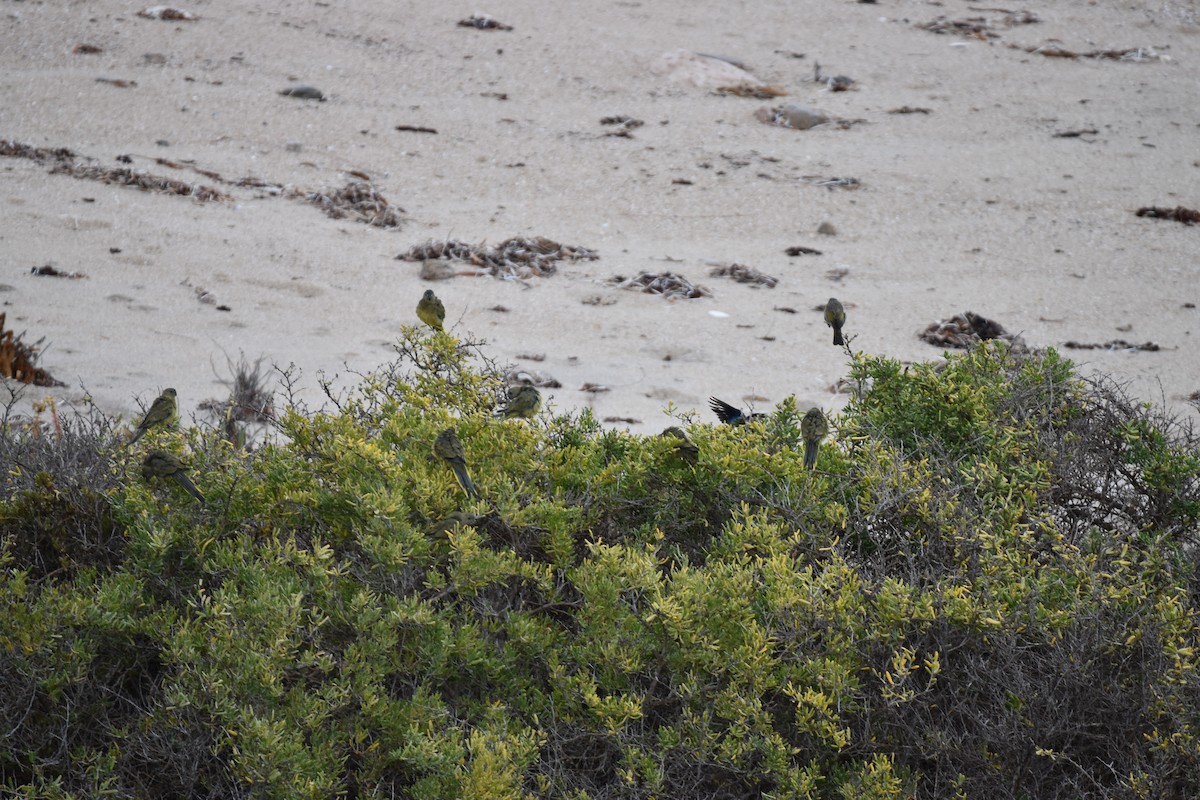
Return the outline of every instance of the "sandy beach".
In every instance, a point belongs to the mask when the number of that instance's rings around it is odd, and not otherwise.
[[[366,2],[178,5],[196,19],[157,20],[129,2],[47,3],[0,2],[0,139],[37,148],[70,148],[74,173],[45,158],[0,157],[0,312],[27,341],[46,340],[40,363],[66,386],[25,391],[23,407],[49,394],[72,406],[90,396],[106,412],[131,417],[166,386],[176,387],[186,417],[205,399],[223,397],[227,359],[243,355],[303,370],[303,397],[319,406],[318,375],[344,382],[389,360],[401,324],[418,324],[414,308],[425,288],[436,289],[454,334],[484,339],[493,358],[559,380],[547,393],[552,410],[592,407],[610,425],[654,434],[668,425],[668,402],[710,421],[709,395],[764,411],[788,396],[833,411],[846,401],[834,388],[847,366],[818,310],[830,295],[845,302],[853,348],[907,360],[937,359],[943,351],[917,338],[928,323],[970,310],[994,319],[1033,347],[1057,347],[1089,372],[1110,373],[1140,396],[1192,417],[1200,384],[1200,226],[1136,215],[1139,207],[1200,208],[1200,4],[1195,0],[1126,3],[1038,2],[1006,11],[959,2],[666,2],[439,4]],[[396,257],[431,239],[495,246],[512,237],[540,237],[596,251],[596,260],[560,261],[554,274],[504,280],[485,275],[424,282],[420,264]],[[364,182],[401,215],[396,228],[330,216],[305,197],[335,194],[352,182]],[[738,96],[671,68],[699,52],[787,93],[777,97]],[[712,295],[676,300],[619,288],[613,278],[676,272]],[[224,198],[208,200],[95,180],[118,169],[216,189]],[[806,131],[764,122],[759,117],[789,102],[819,108],[831,121]],[[779,280],[772,289],[710,275],[713,266],[743,264]],[[1161,349],[1063,349],[1067,342],[1106,344],[1118,340]],[[297,84],[319,88],[323,101],[279,94]],[[512,30],[458,25],[483,12]],[[43,265],[83,278],[36,275]]]

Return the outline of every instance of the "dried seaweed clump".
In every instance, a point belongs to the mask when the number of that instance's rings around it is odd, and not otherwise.
[[[396,257],[401,260],[421,262],[431,259],[459,260],[487,270],[493,277],[525,279],[534,276],[546,276],[556,274],[558,261],[596,260],[599,256],[596,251],[585,247],[565,245],[547,238],[539,237],[513,237],[493,247],[482,244],[471,244],[457,240],[429,241],[415,246]]]
[[[61,161],[70,161],[77,157],[75,153],[67,148],[41,148],[13,141],[0,139],[0,156],[25,158],[40,161],[50,160]]]
[[[24,334],[16,335],[13,331],[5,329],[6,313],[0,312],[0,376],[23,383],[41,386],[60,386],[64,384],[54,379],[45,369],[36,366],[37,348],[41,341],[32,346],[21,341]]]
[[[502,23],[490,16],[485,14],[475,14],[470,17],[461,20],[456,24],[460,27],[474,28],[480,30],[512,31],[513,27],[509,25]]]
[[[710,271],[710,276],[723,277],[728,277],[740,283],[747,283],[757,286],[765,286],[772,289],[778,284],[778,279],[764,273],[753,267],[734,263],[714,266]]]
[[[932,323],[918,335],[921,339],[933,345],[963,349],[969,348],[981,341],[992,339],[1002,339],[1010,343],[1014,348],[1023,351],[1027,349],[1023,339],[1018,335],[1009,333],[999,323],[969,311],[964,314],[958,314],[949,319]]]
[[[319,207],[330,217],[337,219],[349,217],[363,223],[384,228],[397,228],[401,225],[404,209],[394,206],[367,182],[354,181],[349,183],[341,189],[331,194],[312,192],[305,195],[307,201]]]
[[[991,23],[984,17],[974,17],[958,19],[951,19],[942,14],[933,20],[915,27],[937,34],[954,34],[968,36],[982,40],[999,37],[991,29]]]
[[[1180,206],[1174,208],[1152,207],[1145,207],[1137,209],[1136,216],[1142,217],[1173,220],[1188,225],[1195,223],[1200,223],[1200,211]]]
[[[786,96],[788,92],[783,87],[747,82],[718,86],[715,91],[719,94],[762,99],[770,99],[782,96]]]
[[[61,161],[51,170],[51,174],[67,174],[80,179],[94,180],[109,184],[135,187],[147,191],[191,197],[201,202],[231,200],[232,197],[210,186],[185,182],[127,168],[111,168],[75,162]]]
[[[683,276],[671,272],[659,273],[643,272],[632,278],[616,276],[609,280],[620,288],[672,297],[690,299],[712,296],[711,290],[691,282]]]
[[[993,20],[980,16],[957,19],[951,19],[942,15],[929,22],[917,25],[918,28],[937,34],[954,34],[972,37],[985,41],[1000,37],[993,30]],[[998,20],[999,24],[1009,28],[1019,25],[1040,23],[1040,19],[1035,13],[1027,11],[1008,12]]]

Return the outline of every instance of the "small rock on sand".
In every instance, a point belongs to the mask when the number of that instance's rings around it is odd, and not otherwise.
[[[774,108],[761,108],[754,115],[763,122],[801,130],[806,130],[828,122],[829,117],[814,107],[798,104],[790,103]]]

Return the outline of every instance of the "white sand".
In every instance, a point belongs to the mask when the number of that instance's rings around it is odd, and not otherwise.
[[[1200,227],[1134,216],[1140,205],[1200,207],[1200,13],[1196,0],[1034,4],[1040,23],[1010,27],[965,3],[664,2],[459,4],[359,2],[187,3],[196,22],[165,22],[136,17],[140,3],[88,2],[0,4],[0,138],[44,147],[68,147],[106,167],[128,153],[135,169],[210,185],[208,178],[154,163],[155,157],[188,162],[233,180],[251,175],[303,190],[335,191],[361,170],[409,219],[397,233],[326,216],[310,205],[246,188],[219,184],[235,201],[207,203],[48,173],[47,164],[0,157],[0,299],[10,327],[51,344],[40,363],[68,385],[52,394],[78,404],[86,389],[107,412],[132,415],[166,386],[176,386],[185,412],[224,392],[213,369],[241,353],[303,368],[308,401],[319,404],[315,375],[369,370],[388,359],[399,324],[416,324],[415,301],[433,285],[459,332],[485,337],[501,362],[540,352],[543,363],[517,362],[560,379],[550,404],[639,420],[633,430],[661,431],[667,401],[702,411],[709,394],[762,410],[790,395],[833,410],[845,401],[831,390],[846,364],[815,308],[832,294],[846,302],[854,348],[917,361],[941,356],[915,334],[930,321],[970,309],[995,319],[1036,347],[1118,339],[1158,342],[1161,352],[1066,351],[1083,366],[1129,380],[1134,392],[1195,416],[1185,397],[1200,388],[1194,329],[1200,334],[1200,296]],[[525,283],[472,277],[429,285],[395,255],[432,237],[494,243],[520,234],[598,249],[601,257]],[[771,101],[717,95],[654,71],[663,54],[682,49],[731,57],[790,96]],[[676,301],[614,289],[607,279],[640,271],[676,271],[714,291],[711,299]],[[756,121],[756,108],[796,101],[863,124],[795,131]],[[1074,51],[1147,47],[1168,59],[1145,63],[1050,58],[1016,49],[1054,42]],[[1000,37],[989,42],[917,29],[938,15],[988,17]],[[707,260],[747,264],[781,279],[773,290],[708,277]],[[814,66],[856,79],[856,90],[835,93],[812,81]],[[514,27],[512,32],[472,30],[455,23],[481,10]],[[277,95],[294,82],[318,86],[330,99],[322,104]],[[604,136],[611,114],[642,119],[630,138]],[[75,281],[29,275],[43,263],[88,275]],[[857,177],[858,190],[820,188],[813,178]],[[821,256],[787,257],[793,244],[821,249]],[[436,134],[398,132],[396,125],[429,126]],[[1098,131],[1075,139],[1053,134],[1078,128]],[[198,301],[197,286],[231,311]],[[71,52],[81,42],[103,48],[98,55]],[[834,238],[815,233],[824,220],[838,228]],[[587,382],[611,388],[595,396],[579,389]],[[931,114],[888,114],[906,104]],[[96,78],[136,81],[122,89]]]

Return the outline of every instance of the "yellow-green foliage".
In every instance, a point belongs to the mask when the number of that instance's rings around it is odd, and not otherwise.
[[[767,420],[738,427],[688,423],[699,457],[685,458],[674,439],[601,430],[589,413],[523,420],[494,419],[500,376],[450,335],[406,329],[397,359],[324,413],[286,412],[278,443],[244,455],[197,431],[158,433],[154,445],[185,453],[208,502],[203,507],[171,483],[145,484],[132,454],[85,441],[108,483],[84,487],[69,470],[12,466],[0,498],[0,737],[0,783],[22,797],[194,797],[635,798],[1180,797],[1200,795],[1200,714],[1193,543],[1200,510],[1200,457],[1166,422],[1080,381],[1058,355],[1017,356],[998,346],[981,347],[935,368],[856,356],[850,376],[860,389],[822,448],[816,471],[804,470],[799,411],[790,398]],[[455,427],[481,498],[470,498],[431,445],[440,430]],[[36,464],[46,448],[7,432],[3,447]]]

